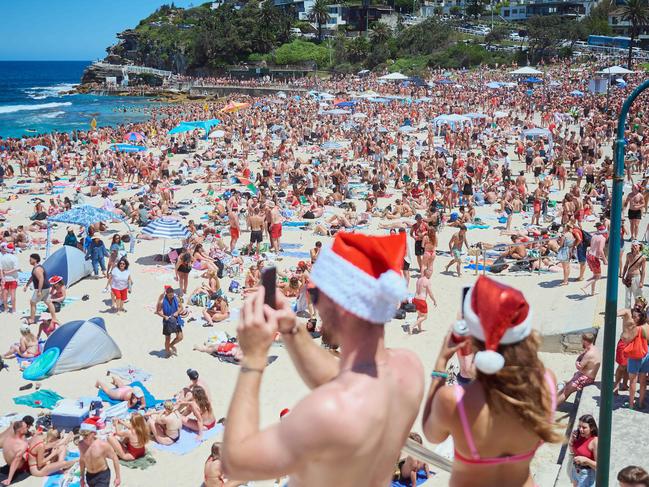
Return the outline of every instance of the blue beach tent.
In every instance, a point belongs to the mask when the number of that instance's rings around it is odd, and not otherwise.
[[[57,275],[62,277],[63,281],[67,287],[71,286],[92,273],[92,262],[86,260],[84,252],[75,247],[64,245],[48,257],[43,263],[44,268],[47,276],[52,276]]]
[[[111,151],[117,152],[121,152],[132,153],[146,151],[148,147],[138,145],[126,144],[118,143],[116,144],[112,144],[109,146]]]

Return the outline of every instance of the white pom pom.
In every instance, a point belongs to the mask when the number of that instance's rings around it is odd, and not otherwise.
[[[389,270],[381,275],[378,280],[379,288],[381,293],[385,299],[400,301],[404,300],[407,296],[407,290],[404,279],[396,272],[392,270]]]
[[[486,374],[491,375],[496,373],[504,367],[505,363],[504,357],[500,354],[494,351],[486,350],[488,351],[480,351],[476,353],[474,363],[477,369]]]

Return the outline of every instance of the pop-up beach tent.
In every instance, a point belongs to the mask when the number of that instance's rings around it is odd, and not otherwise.
[[[87,230],[90,225],[104,221],[120,220],[125,224],[131,237],[130,252],[132,253],[134,250],[135,239],[132,230],[124,218],[119,215],[103,209],[94,207],[90,205],[80,205],[74,207],[70,210],[53,216],[48,218],[46,250],[46,257],[49,257],[51,245],[51,223],[57,223],[74,224],[82,226]]]
[[[87,320],[77,320],[62,325],[53,332],[46,341],[43,352],[23,373],[23,377],[27,380],[38,380],[48,376],[82,369],[107,362],[112,360],[121,358],[121,351],[113,339],[109,336],[103,318],[95,317]]]
[[[194,121],[184,121],[180,122],[177,126],[171,129],[168,133],[170,135],[178,134],[192,131],[198,129],[205,131],[206,140],[212,128],[217,126],[222,122],[218,119],[208,119],[210,120]]]
[[[77,248],[65,244],[63,247],[57,250],[52,254],[42,263],[47,276],[52,276],[57,275],[62,277],[64,283],[68,287],[74,284],[92,273],[92,262],[85,259],[85,253]]]

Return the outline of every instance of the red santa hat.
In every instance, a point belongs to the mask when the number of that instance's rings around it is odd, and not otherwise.
[[[530,306],[521,292],[513,288],[497,282],[487,277],[481,276],[467,294],[463,308],[464,316],[470,335],[485,343],[485,350],[477,353],[475,357],[475,364],[477,369],[486,374],[495,374],[505,366],[505,358],[497,351],[500,345],[505,345],[517,343],[525,339],[532,331],[532,316]]]
[[[15,247],[13,242],[10,242],[6,244],[5,249],[8,253],[14,253],[15,249]]]
[[[332,247],[323,248],[314,266],[310,277],[312,282],[333,301],[349,312],[363,319],[376,324],[384,324],[392,319],[400,302],[407,296],[407,290],[401,271],[406,250],[406,233],[386,236],[370,236],[358,233],[337,232]]]

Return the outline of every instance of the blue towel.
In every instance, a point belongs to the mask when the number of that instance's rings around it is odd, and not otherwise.
[[[304,244],[296,243],[282,243],[282,248],[287,249],[298,249],[302,247],[303,245]]]
[[[143,391],[147,406],[147,410],[148,409],[157,405],[165,401],[163,400],[159,400],[155,398],[141,382],[135,381],[128,385],[134,387],[140,387]],[[122,402],[121,400],[116,400],[109,398],[107,394],[103,391],[101,389],[98,393],[98,395],[104,402],[108,402],[111,406]]]
[[[209,430],[203,432],[202,441],[197,441],[198,434],[183,427],[180,433],[180,437],[177,442],[176,442],[171,445],[161,445],[155,442],[150,443],[155,449],[179,455],[184,455],[194,450],[202,443],[215,437],[219,432],[223,431],[223,425],[218,424]]]
[[[283,226],[288,227],[300,227],[308,225],[311,222],[307,221],[286,221],[282,223]]]
[[[54,474],[49,476],[48,476],[43,484],[43,487],[61,487],[64,480],[65,474]],[[70,461],[79,458],[79,452],[67,452],[66,456],[66,460]],[[80,487],[80,482],[74,482],[70,484],[69,483],[69,487]]]
[[[402,480],[395,480],[391,482],[391,487],[410,487],[411,485],[410,479],[406,479],[408,480],[405,482],[400,481]],[[426,473],[423,468],[417,473],[417,485],[420,485],[424,483],[427,479]]]
[[[305,251],[287,250],[289,251],[286,251],[280,252],[280,255],[284,257],[289,257],[301,259],[308,259],[310,256],[309,252]]]
[[[485,224],[468,224],[466,225],[467,229],[485,229],[490,228],[490,226]]]

